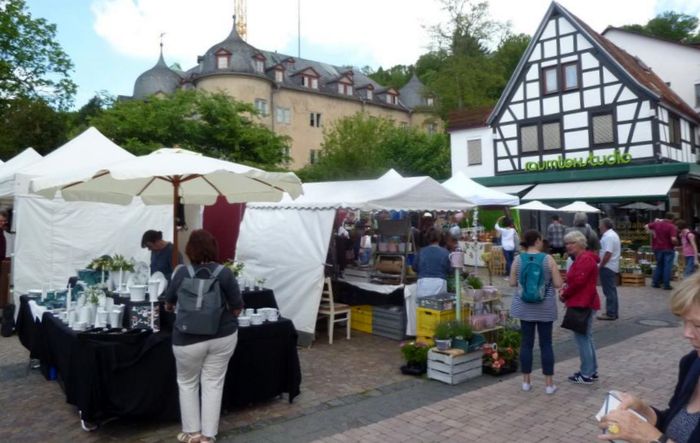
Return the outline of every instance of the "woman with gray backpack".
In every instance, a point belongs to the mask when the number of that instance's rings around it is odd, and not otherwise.
[[[192,443],[214,441],[218,430],[224,382],[229,361],[237,345],[237,318],[243,306],[242,297],[232,271],[216,262],[218,255],[218,246],[215,238],[208,232],[200,229],[192,231],[185,251],[192,265],[180,265],[174,270],[172,280],[165,294],[165,307],[167,311],[177,313],[172,335],[173,351],[176,363],[182,430],[177,437],[178,441]]]
[[[553,323],[557,318],[557,308],[555,288],[560,288],[563,282],[555,261],[551,256],[542,252],[543,246],[542,234],[535,230],[525,231],[521,245],[524,250],[514,260],[510,275],[510,286],[517,288],[512,300],[511,315],[520,320],[521,330],[520,364],[523,376],[522,391],[530,391],[534,342],[536,329],[539,340],[542,370],[545,377],[545,393],[551,395],[558,389],[553,383],[554,365],[554,355],[552,343],[552,333]]]

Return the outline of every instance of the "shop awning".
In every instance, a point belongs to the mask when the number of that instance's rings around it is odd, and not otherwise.
[[[508,194],[516,195],[525,190],[535,185],[533,184],[523,184],[519,185],[499,186],[488,186],[488,188],[494,190]]]
[[[557,200],[561,201],[576,200],[594,201],[655,200],[665,199],[677,176],[663,176],[661,177],[652,177],[621,179],[539,184],[520,199],[527,201],[532,200]]]

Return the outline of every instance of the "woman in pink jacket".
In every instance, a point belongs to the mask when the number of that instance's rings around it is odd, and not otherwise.
[[[575,338],[579,351],[581,363],[579,371],[568,378],[571,382],[579,384],[591,384],[598,378],[596,353],[592,335],[592,322],[594,315],[593,311],[600,310],[600,302],[596,287],[598,276],[598,266],[599,258],[596,253],[586,250],[587,242],[586,238],[580,231],[572,231],[564,236],[564,241],[567,252],[573,259],[573,263],[566,275],[566,283],[560,294],[560,298],[565,304],[567,308],[589,308],[586,333],[574,332]]]

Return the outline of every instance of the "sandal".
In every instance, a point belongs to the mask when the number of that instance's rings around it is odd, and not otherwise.
[[[201,433],[197,432],[193,433],[180,432],[177,436],[177,440],[180,442],[187,443],[199,443],[201,437],[202,437]]]

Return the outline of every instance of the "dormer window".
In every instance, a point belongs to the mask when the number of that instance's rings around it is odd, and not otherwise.
[[[396,105],[398,100],[396,95],[389,93],[387,93],[386,96],[386,103],[394,105]]]
[[[427,106],[434,106],[434,98],[432,97],[428,97],[427,96],[426,101]]]
[[[353,95],[353,86],[348,84],[342,83],[338,83],[338,93],[342,95],[346,95],[351,96]]]
[[[261,73],[264,71],[264,62],[261,60],[258,59],[254,60],[254,67],[256,72]]]
[[[372,90],[368,88],[366,91],[366,96],[367,100],[372,100],[373,98],[373,92]]]
[[[275,69],[275,80],[278,84],[279,83],[283,82],[284,78],[284,75],[282,70],[281,69],[277,69],[276,71]]]
[[[318,89],[318,79],[314,77],[307,75],[302,75],[302,85],[305,87],[313,89]]]
[[[221,49],[215,53],[216,59],[216,65],[217,69],[229,69],[231,62],[231,53],[223,49]]]

